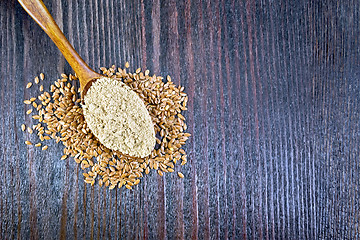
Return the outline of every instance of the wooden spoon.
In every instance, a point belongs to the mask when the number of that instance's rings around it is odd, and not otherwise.
[[[98,73],[97,73],[88,66],[75,50],[66,38],[54,20],[44,4],[41,0],[17,0],[26,11],[40,26],[47,34],[57,46],[75,72],[80,82],[80,87],[82,99],[91,85],[92,82],[99,78],[105,77]]]
[[[53,41],[62,53],[75,72],[79,79],[80,83],[81,96],[83,100],[85,95],[87,91],[90,87],[93,82],[100,78],[105,77],[98,73],[92,70],[84,61],[75,50],[66,38],[41,0],[17,0],[27,12],[40,26],[47,34]],[[147,124],[152,126],[153,123],[150,120]],[[139,98],[137,99],[143,104],[142,100]],[[155,141],[155,134],[154,137],[154,143]],[[126,156],[126,154],[122,154]]]

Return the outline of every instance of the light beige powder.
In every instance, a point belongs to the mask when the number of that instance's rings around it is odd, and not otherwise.
[[[117,150],[125,154],[135,157],[145,157],[149,155],[154,148],[156,141],[154,127],[150,116],[143,102],[137,94],[129,87],[120,81],[113,79],[104,77],[99,79],[92,84],[84,97],[83,113],[86,121],[93,134],[97,137],[102,144],[108,148],[113,150]]]

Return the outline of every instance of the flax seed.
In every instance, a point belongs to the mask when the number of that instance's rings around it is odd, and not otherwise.
[[[63,160],[70,157],[85,170],[84,181],[94,186],[96,178],[99,185],[111,188],[120,188],[124,186],[129,189],[140,183],[140,178],[154,169],[162,176],[165,172],[174,172],[175,165],[186,164],[186,152],[181,148],[191,134],[183,132],[187,127],[182,111],[186,110],[187,98],[183,86],[175,86],[170,77],[166,77],[165,81],[159,76],[149,76],[150,71],[141,72],[141,68],[132,73],[127,73],[130,64],[126,63],[124,69],[114,67],[101,69],[108,77],[115,76],[138,94],[145,104],[154,124],[155,133],[160,137],[156,140],[157,146],[152,152],[150,156],[145,158],[132,158],[106,148],[96,139],[89,129],[83,115],[83,110],[80,104],[81,99],[78,93],[80,89],[75,88],[75,82],[67,82],[67,80],[77,80],[77,76],[64,74],[49,87],[52,94],[39,92],[37,97],[23,102],[31,105],[39,112],[31,117],[40,123],[33,128],[38,131],[37,135],[41,141],[52,138],[58,143],[62,142],[64,146]],[[37,143],[35,146],[42,147],[41,143]],[[29,142],[25,144],[31,145],[33,143]],[[40,79],[45,78],[41,74]],[[47,148],[46,144],[42,149]]]

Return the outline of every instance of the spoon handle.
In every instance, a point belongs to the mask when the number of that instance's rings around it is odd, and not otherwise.
[[[41,0],[17,0],[26,11],[40,26],[52,40],[56,45],[62,53],[75,72],[79,78],[80,82],[81,90],[86,86],[87,82],[94,78],[101,76],[92,70],[84,61],[75,50],[66,38],[54,20],[44,4]]]

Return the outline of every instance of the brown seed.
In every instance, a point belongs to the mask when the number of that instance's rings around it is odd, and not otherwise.
[[[40,79],[43,80],[44,80],[44,74],[42,73],[40,73]]]
[[[25,124],[22,124],[21,126],[21,130],[24,131],[25,131],[26,127]]]
[[[39,77],[35,77],[35,78],[34,80],[37,85],[39,82]]]
[[[42,84],[39,88],[39,89],[41,92],[45,89],[44,88]]]
[[[29,141],[25,141],[25,144],[27,145],[31,145],[33,144]]]
[[[43,151],[48,149],[48,146],[46,145],[42,147],[42,149]]]
[[[27,113],[28,115],[32,113],[32,109],[30,109],[26,111],[26,115]]]
[[[41,147],[41,143],[38,143],[33,146],[37,147]]]
[[[118,184],[118,188],[121,188],[125,183],[124,179],[123,181],[122,179]]]
[[[184,177],[183,173],[179,172],[177,173],[180,178],[184,178]]]
[[[163,138],[158,140],[159,148],[152,152],[151,157],[143,159],[137,158],[128,158],[114,151],[104,148],[91,133],[84,120],[82,109],[79,105],[81,100],[78,95],[79,89],[74,88],[74,82],[66,82],[68,78],[72,80],[77,80],[76,76],[71,75],[67,76],[63,75],[51,85],[50,90],[51,94],[47,93],[40,94],[38,98],[42,104],[35,105],[36,98],[28,103],[38,110],[38,114],[31,117],[39,122],[34,129],[38,131],[37,135],[41,141],[52,138],[58,143],[62,142],[64,146],[64,154],[61,158],[70,156],[87,171],[84,181],[93,185],[97,179],[100,186],[106,186],[112,188],[124,186],[129,189],[140,183],[140,178],[149,173],[151,168],[157,169],[158,173],[163,176],[163,172],[174,172],[175,165],[179,160],[183,165],[188,161],[181,157],[187,154],[182,148],[190,134],[184,133],[186,126],[185,118],[181,112],[186,109],[187,97],[182,86],[177,87],[171,82],[171,78],[167,78],[167,82],[163,82],[162,77],[156,76],[149,76],[149,69],[143,73],[137,69],[134,74],[127,73],[128,62],[125,69],[116,69],[113,65],[111,69],[101,68],[105,75],[120,77],[125,83],[138,93],[145,103],[154,123],[155,132],[159,134],[161,130]],[[99,161],[93,162],[94,156]],[[41,142],[35,145],[41,147]]]
[[[27,89],[31,87],[32,85],[32,83],[30,82],[28,83],[27,83],[26,87]]]

